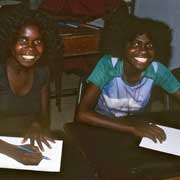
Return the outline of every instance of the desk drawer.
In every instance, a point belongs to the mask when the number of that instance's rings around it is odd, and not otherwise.
[[[64,53],[64,57],[73,56],[84,55],[91,54],[95,54],[99,52],[99,47],[100,35],[98,34],[91,34],[89,35],[85,35],[69,36],[65,36],[63,37]]]

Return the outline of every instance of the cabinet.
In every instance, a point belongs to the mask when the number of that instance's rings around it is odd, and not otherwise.
[[[99,30],[89,28],[79,26],[81,27],[76,28],[64,27],[59,29],[59,33],[61,38],[62,38],[63,44],[63,72],[69,73],[73,73],[81,77],[87,75],[85,74],[89,74],[99,59],[100,55],[100,41],[101,31]],[[57,105],[60,109],[61,96],[65,96],[72,95],[77,93],[78,89],[67,89],[62,91],[61,84],[62,73],[57,77],[56,82],[56,99]]]

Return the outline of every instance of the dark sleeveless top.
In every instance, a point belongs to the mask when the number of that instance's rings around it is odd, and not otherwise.
[[[25,95],[21,96],[15,95],[11,89],[9,83],[7,76],[6,71],[5,65],[0,65],[0,115],[9,115],[7,116],[21,115],[36,114],[40,112],[41,110],[41,97],[40,92],[43,85],[47,83],[48,79],[48,72],[46,68],[44,67],[37,67],[35,71],[34,78],[34,80],[31,91]]]
[[[9,82],[7,76],[5,65],[0,65],[0,134],[5,134],[22,132],[26,132],[26,130],[34,120],[38,120],[34,117],[41,112],[41,93],[40,93],[43,86],[44,85],[48,82],[48,73],[47,68],[43,67],[37,67],[35,70],[34,79],[33,84],[31,89],[26,95],[20,96],[14,94],[10,87]]]

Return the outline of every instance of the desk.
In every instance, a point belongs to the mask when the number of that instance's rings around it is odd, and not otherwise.
[[[175,156],[146,149],[140,148],[138,146],[140,140],[132,135],[124,133],[121,133],[102,128],[91,126],[85,124],[77,123],[70,123],[66,125],[65,130],[68,136],[69,136],[75,140],[77,144],[82,150],[87,157],[91,164],[96,170],[99,176],[99,180],[162,180],[174,177],[178,178],[180,175],[180,157]],[[179,114],[164,112],[162,113],[153,113],[147,114],[148,117],[152,117],[157,123],[174,127],[176,122],[180,116],[180,112]],[[171,120],[174,119],[174,121]]]
[[[57,132],[59,133],[55,133],[55,137],[58,137],[58,139],[63,139],[63,145],[61,173],[47,172],[42,172],[30,171],[24,170],[0,169],[0,179],[3,180],[54,180],[97,180],[95,176],[94,177],[94,172],[92,168],[91,169],[86,159],[79,150],[62,132]]]
[[[59,29],[59,32],[61,37],[63,41],[63,72],[69,73],[73,73],[81,77],[85,75],[85,74],[89,74],[91,70],[92,70],[100,56],[100,37],[101,33],[100,30],[93,29],[85,27],[72,28],[68,27],[64,27]],[[60,74],[57,79],[56,84],[56,96],[57,104],[60,110],[60,108],[61,96],[65,96],[70,95],[77,93],[77,89],[72,89],[65,91],[61,92],[61,82],[62,74]]]

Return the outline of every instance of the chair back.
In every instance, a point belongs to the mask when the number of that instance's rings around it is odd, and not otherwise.
[[[174,97],[170,97],[169,95],[169,103],[170,111],[180,111],[180,106],[177,102]],[[171,71],[178,81],[180,82],[180,67],[178,67],[176,68]]]

